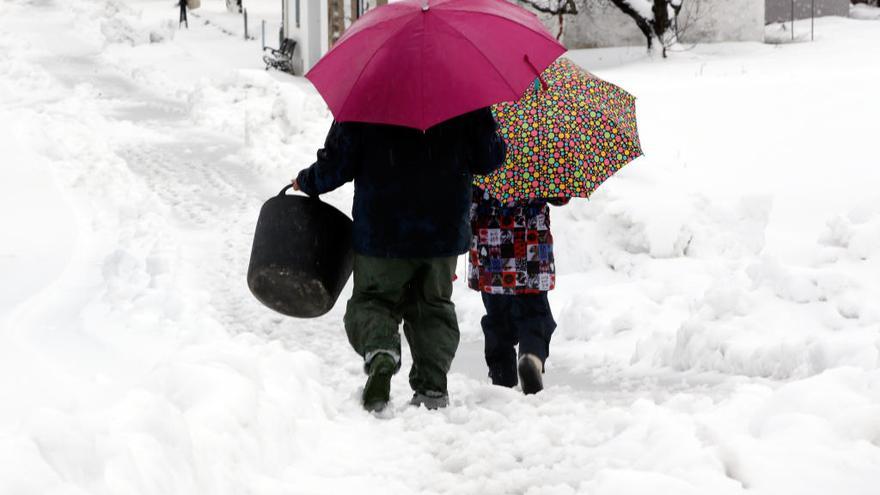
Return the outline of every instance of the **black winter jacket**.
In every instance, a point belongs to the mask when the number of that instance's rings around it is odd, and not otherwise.
[[[355,252],[364,255],[389,258],[440,257],[459,255],[467,251],[470,239],[468,219],[471,196],[472,174],[486,174],[498,168],[505,160],[506,146],[496,131],[497,126],[490,110],[485,108],[448,120],[425,131],[396,126],[349,122],[332,124],[323,149],[319,150],[314,164],[299,173],[297,180],[302,191],[313,197],[335,189],[354,179],[355,191],[353,210],[354,229],[353,238]]]

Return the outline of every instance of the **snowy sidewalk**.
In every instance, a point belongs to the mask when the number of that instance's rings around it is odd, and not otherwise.
[[[880,311],[871,302],[880,298],[880,210],[875,136],[880,68],[864,62],[880,57],[880,22],[823,19],[817,44],[782,47],[748,44],[706,45],[663,61],[641,57],[596,72],[637,94],[645,154],[590,199],[552,212],[562,274],[551,299],[559,324],[548,365],[547,390],[534,398],[488,385],[480,356],[480,300],[460,283],[455,288],[464,340],[450,380],[452,407],[435,413],[409,407],[404,373],[394,379],[391,413],[379,419],[362,411],[357,398],[365,377],[340,328],[344,303],[318,320],[293,320],[268,312],[250,296],[243,280],[259,205],[311,161],[331,119],[319,97],[305,81],[262,71],[259,46],[205,25],[179,32],[167,26],[177,13],[160,1],[83,0],[4,3],[0,17],[0,201],[0,278],[0,494],[441,494],[735,494],[874,494],[880,481]],[[587,51],[570,55],[587,66],[621,51]],[[324,198],[348,212],[352,191],[349,186]]]

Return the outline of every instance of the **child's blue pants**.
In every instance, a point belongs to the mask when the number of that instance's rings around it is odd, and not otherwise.
[[[490,294],[483,292],[482,297],[486,313],[481,322],[485,340],[485,358],[490,370],[498,366],[504,367],[516,364],[516,353],[515,346],[519,343],[519,354],[533,354],[544,362],[549,354],[549,343],[556,326],[549,303],[547,292],[542,292],[537,294],[509,295]]]

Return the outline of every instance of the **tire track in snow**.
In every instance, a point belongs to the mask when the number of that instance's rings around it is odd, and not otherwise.
[[[261,178],[239,158],[243,144],[220,134],[195,130],[184,115],[170,112],[158,115],[148,111],[149,119],[143,119],[132,109],[124,116],[153,132],[163,135],[165,139],[142,141],[120,147],[117,152],[127,165],[168,208],[179,225],[182,245],[191,252],[186,258],[195,266],[202,285],[209,293],[213,316],[231,334],[256,334],[281,343],[291,351],[304,350],[323,358],[329,388],[345,391],[337,397],[340,402],[350,402],[349,390],[355,394],[362,379],[361,366],[348,345],[341,323],[349,288],[342,294],[336,307],[324,318],[309,321],[292,319],[273,313],[260,305],[247,290],[245,278],[253,232],[260,206],[266,198],[256,196],[254,185],[261,183]],[[124,105],[130,109],[170,108],[167,103],[145,92],[132,92]],[[210,242],[222,238],[219,245]]]
[[[246,186],[258,180],[236,162],[236,153],[241,150],[241,144],[223,135],[200,130],[189,121],[186,103],[157,95],[120,75],[95,55],[63,56],[46,64],[62,83],[72,87],[87,85],[98,100],[103,102],[107,120],[131,124],[144,130],[149,137],[123,141],[117,144],[114,151],[126,164],[128,168],[167,208],[178,229],[177,235],[186,258],[204,280],[202,286],[209,291],[215,317],[232,333],[242,333],[252,330],[253,317],[247,309],[250,296],[240,290],[244,278],[240,269],[248,262],[242,253],[241,239],[251,234],[243,220],[253,208],[255,199]],[[224,239],[219,247],[208,240],[212,238]]]

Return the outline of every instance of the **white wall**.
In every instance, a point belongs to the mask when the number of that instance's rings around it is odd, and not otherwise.
[[[300,19],[299,26],[296,25],[296,6],[297,0],[285,0],[285,30],[290,38],[297,41],[297,46],[294,53],[296,58],[302,62],[302,67],[297,67],[296,73],[301,74],[308,71],[320,58],[326,50],[327,39],[326,32],[327,13],[326,2],[322,0],[299,0]]]
[[[296,10],[297,0],[283,0],[285,7],[285,19],[283,20],[288,37],[297,41],[297,46],[295,52],[295,58],[302,61],[302,67],[298,67],[296,73],[303,74],[313,67],[317,62],[329,49],[329,16],[327,0],[299,0],[300,16],[299,26],[296,25]],[[377,0],[360,0],[365,9],[376,8]],[[350,17],[350,2],[345,2],[346,15]]]
[[[683,0],[682,11],[679,16],[679,27],[683,29],[680,40],[688,43],[734,41],[764,41],[764,18],[765,0]]]

